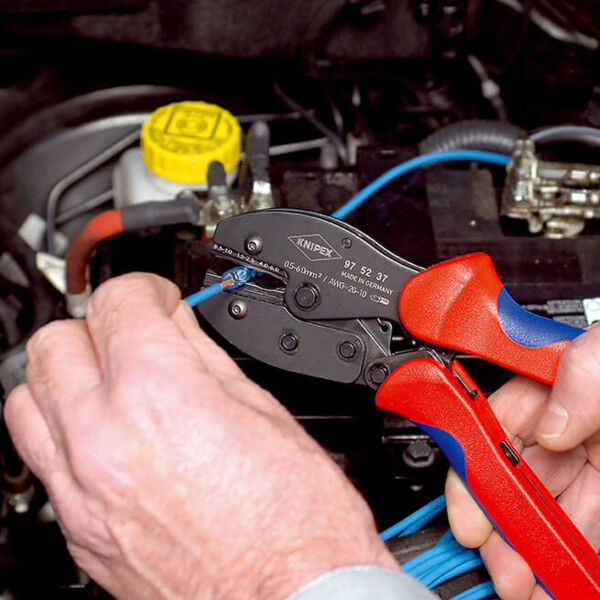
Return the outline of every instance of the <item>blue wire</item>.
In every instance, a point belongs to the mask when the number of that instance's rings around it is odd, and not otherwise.
[[[339,219],[344,218],[391,181],[409,172],[426,165],[441,162],[464,161],[475,161],[506,166],[510,160],[509,156],[489,152],[474,150],[450,150],[446,151],[427,154],[416,157],[397,165],[384,173],[360,191],[352,198],[330,215]],[[221,289],[196,301],[197,296],[201,291],[186,298],[186,302],[193,306],[223,290]],[[242,269],[245,267],[237,267],[229,271],[235,273],[238,269]]]
[[[390,539],[413,528],[416,523],[421,523],[419,528],[445,509],[446,504],[444,494],[430,502],[399,522],[383,531],[379,535],[381,539],[385,541]]]
[[[426,514],[421,518],[416,520],[416,521],[405,528],[402,534],[407,535],[418,532],[420,530],[434,517],[436,516],[444,510],[446,506],[445,501],[442,505],[430,514]]]
[[[402,566],[404,570],[417,577],[424,571],[429,569],[433,559],[440,560],[438,557],[445,557],[448,555],[454,555],[458,551],[462,551],[462,547],[455,541],[437,544],[437,545],[405,562]]]
[[[459,575],[476,568],[484,565],[483,561],[480,555],[477,552],[476,555],[468,559],[464,558],[462,563],[454,569],[446,573],[443,579],[439,581],[435,581],[432,586],[436,586],[443,582],[451,579]]]
[[[448,529],[438,541],[436,545],[437,546],[439,546],[454,539],[453,533],[451,529]]]
[[[481,600],[495,593],[495,591],[491,583],[492,582],[485,582],[475,586],[456,595],[449,600]]]
[[[260,273],[248,267],[240,266],[234,267],[224,272],[221,277],[221,283],[214,284],[195,293],[185,298],[184,300],[192,307],[216,295],[225,289],[235,289],[242,286]],[[224,286],[223,281],[231,280],[230,284]]]
[[[455,161],[476,161],[493,164],[506,165],[511,161],[509,156],[489,152],[474,150],[450,150],[417,156],[394,167],[384,173],[360,191],[350,200],[330,215],[340,220],[344,218],[368,199],[374,194],[393,180],[411,171],[432,163]]]
[[[436,554],[430,554],[428,550],[418,557],[422,559],[418,565],[407,565],[406,563],[401,566],[403,570],[410,575],[422,581],[426,578],[439,566],[440,562],[444,562],[456,556],[457,549],[447,549],[443,552]]]
[[[431,589],[450,579],[484,564],[479,554],[473,551],[469,551],[463,555],[462,554],[450,559],[442,566],[438,567],[434,572],[430,574],[430,578],[427,584]]]
[[[478,553],[463,547],[455,541],[450,544],[445,544],[440,547],[436,546],[428,550],[408,561],[402,565],[403,570],[418,579],[424,582],[431,578],[436,578],[444,573],[443,568],[450,560],[454,560],[457,556],[461,556],[463,562],[468,560],[480,558]],[[463,563],[459,562],[452,565],[458,567]]]
[[[218,294],[223,291],[222,283],[215,283],[189,296],[184,299],[191,307],[193,307],[205,300],[206,300]]]

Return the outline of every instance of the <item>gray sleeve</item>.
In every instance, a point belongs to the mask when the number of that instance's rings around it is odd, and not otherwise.
[[[395,571],[373,566],[358,566],[336,569],[323,575],[305,585],[291,595],[285,600],[439,600],[437,596],[430,591],[415,579],[401,571]]]

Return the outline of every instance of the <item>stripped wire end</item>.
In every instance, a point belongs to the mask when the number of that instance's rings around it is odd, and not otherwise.
[[[186,303],[193,307],[210,298],[217,295],[225,290],[231,290],[242,286],[258,275],[258,272],[250,268],[239,266],[228,270],[222,274],[222,281],[211,285],[185,298]]]
[[[232,279],[232,284],[223,285],[229,289],[235,289],[244,285],[257,276],[259,272],[244,266],[239,266],[228,270],[223,273],[221,285]]]

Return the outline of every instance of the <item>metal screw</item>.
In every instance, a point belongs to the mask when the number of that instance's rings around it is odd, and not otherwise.
[[[345,249],[349,249],[352,245],[352,240],[349,238],[343,238],[341,241],[341,246]]]
[[[356,347],[352,342],[348,341],[343,341],[338,348],[338,352],[341,357],[346,360],[352,360],[356,355]]]
[[[385,379],[389,373],[388,368],[384,365],[374,365],[369,369],[368,374],[369,379],[372,383],[376,385],[380,385]]]
[[[294,334],[290,333],[285,333],[282,337],[280,341],[280,345],[282,349],[286,352],[292,352],[296,350],[298,346],[298,340]]]
[[[313,286],[309,284],[304,284],[296,290],[295,295],[295,300],[299,307],[305,309],[309,309],[315,305],[318,299],[319,295],[317,289]]]
[[[233,300],[229,305],[228,309],[231,316],[235,319],[241,319],[245,317],[248,311],[248,307],[245,301],[238,300]]]
[[[263,247],[263,240],[259,236],[253,235],[246,239],[244,243],[245,250],[251,255],[258,255],[262,251]]]
[[[433,450],[427,441],[422,439],[411,441],[410,443],[403,453],[404,462],[410,467],[415,468],[424,468],[432,465],[435,459],[435,456]]]

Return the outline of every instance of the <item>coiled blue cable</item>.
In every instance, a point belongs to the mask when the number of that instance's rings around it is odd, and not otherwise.
[[[482,565],[483,562],[478,551],[465,548],[454,539],[451,530],[447,530],[442,536],[435,546],[404,563],[401,568],[408,574],[418,579],[428,587],[433,588],[450,579]],[[415,532],[442,511],[446,505],[443,494],[381,533],[379,538],[386,540],[398,535],[407,535]],[[478,587],[473,593],[481,595],[483,588]],[[485,597],[476,595],[472,598]]]
[[[477,150],[451,150],[442,152],[431,153],[415,157],[388,170],[373,181],[360,191],[352,198],[334,212],[332,216],[339,219],[343,219],[391,181],[411,171],[427,165],[441,162],[474,161],[505,166],[509,163],[510,157],[505,155]],[[223,287],[218,284],[213,284],[221,288],[204,296],[198,296],[203,290],[187,297],[185,301],[193,307],[204,300],[217,294],[224,289],[231,289],[230,285]],[[230,273],[247,267],[237,267],[229,271]],[[215,286],[210,286],[207,290]]]

